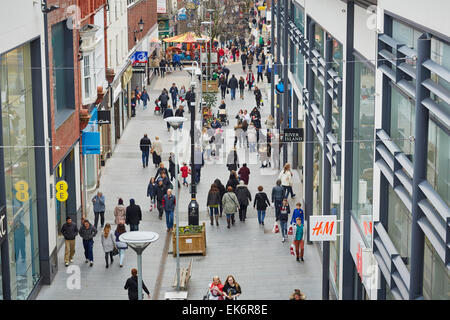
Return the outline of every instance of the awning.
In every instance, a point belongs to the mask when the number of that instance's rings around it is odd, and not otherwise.
[[[196,43],[198,38],[203,38],[209,40],[209,37],[205,36],[206,35],[197,36],[192,32],[188,32],[181,35],[179,35],[172,37],[164,39],[165,42],[185,43]]]

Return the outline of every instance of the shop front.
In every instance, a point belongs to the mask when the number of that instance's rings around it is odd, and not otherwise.
[[[28,298],[41,277],[39,256],[37,196],[37,180],[36,171],[42,169],[36,160],[35,149],[35,126],[39,126],[34,123],[34,112],[39,102],[33,91],[35,83],[32,74],[32,52],[32,42],[18,47],[0,56],[0,91],[1,123],[1,145],[5,147],[0,154],[0,204],[0,242],[2,242],[0,259],[0,299],[7,298],[15,300],[24,300]]]

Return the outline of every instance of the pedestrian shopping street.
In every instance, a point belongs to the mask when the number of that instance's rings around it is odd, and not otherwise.
[[[211,226],[206,205],[207,195],[213,181],[218,177],[225,186],[230,176],[224,161],[214,160],[209,162],[205,160],[205,165],[201,171],[201,180],[198,186],[197,200],[200,207],[200,223],[206,222],[207,255],[180,255],[181,267],[186,267],[193,257],[192,274],[188,289],[188,299],[202,299],[213,277],[217,275],[224,281],[228,275],[233,275],[242,288],[241,299],[287,299],[294,289],[299,288],[311,299],[321,299],[321,261],[315,245],[305,245],[304,262],[298,262],[290,253],[291,236],[284,244],[280,233],[271,233],[275,217],[273,206],[267,209],[264,227],[258,224],[256,211],[251,204],[248,209],[246,222],[240,222],[237,216],[235,225],[227,230],[225,213],[219,220],[219,226]],[[152,143],[158,135],[163,145],[162,159],[167,169],[169,153],[174,151],[175,138],[173,130],[169,133],[161,115],[154,115],[153,102],[164,88],[169,89],[172,83],[176,83],[178,88],[191,82],[188,72],[178,70],[167,74],[165,78],[156,77],[149,88],[150,102],[147,109],[143,110],[142,104],[137,107],[137,114],[127,126],[111,157],[107,162],[101,177],[99,190],[104,194],[106,201],[105,220],[115,229],[113,212],[119,197],[123,198],[126,207],[132,197],[141,208],[144,216],[140,224],[140,231],[151,231],[159,233],[160,239],[152,244],[143,252],[143,279],[151,294],[151,299],[163,299],[166,292],[175,290],[172,286],[175,277],[176,261],[172,254],[171,234],[166,231],[165,216],[159,221],[157,210],[149,211],[149,200],[146,196],[148,180],[157,173],[153,165],[143,169],[139,147],[140,140],[146,132]],[[127,299],[127,292],[123,287],[131,269],[136,267],[136,255],[131,249],[127,250],[123,268],[119,268],[118,255],[111,268],[105,269],[104,253],[100,241],[101,231],[94,239],[94,267],[85,264],[81,239],[77,238],[74,264],[81,266],[81,289],[69,290],[66,283],[71,275],[67,273],[63,263],[64,249],[59,250],[57,275],[51,286],[43,286],[37,299]],[[270,199],[272,189],[280,171],[269,168],[260,169],[254,152],[247,162],[251,172],[248,187],[253,199],[259,185],[263,186]],[[232,129],[236,123],[235,117],[240,109],[252,110],[255,105],[254,95],[246,87],[244,100],[239,99],[239,91],[234,101],[230,101],[230,93],[225,98],[230,124],[222,129]],[[186,121],[179,139],[180,161],[190,159],[189,138],[190,122]],[[182,186],[180,190],[180,225],[187,225],[187,210],[190,199],[189,187]],[[261,108],[262,124],[270,113],[270,104],[268,94],[270,87],[265,76],[264,82],[258,84],[263,94],[264,104]],[[302,198],[299,175],[293,170],[295,199],[289,199],[291,210],[295,209],[295,203]],[[228,63],[230,75],[244,76],[240,61]],[[220,150],[228,155],[235,133],[231,130],[225,146]],[[245,149],[238,148],[239,162],[244,163]],[[93,222],[94,215],[91,207],[87,219]],[[185,117],[190,120],[190,114],[185,111]],[[89,199],[95,194],[96,190],[90,194]],[[201,115],[197,111],[196,121]]]

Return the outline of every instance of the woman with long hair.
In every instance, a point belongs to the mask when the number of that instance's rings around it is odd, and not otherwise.
[[[125,251],[128,247],[129,246],[125,243],[120,241],[119,239],[120,235],[126,232],[126,229],[124,224],[118,224],[116,230],[115,229],[116,245],[117,249],[118,247],[119,253],[119,259],[120,267],[123,267],[123,260],[125,255]]]
[[[108,257],[110,257],[111,263],[112,264],[114,260],[113,259],[113,251],[116,246],[115,241],[113,235],[111,231],[111,225],[107,222],[104,228],[103,234],[101,238],[101,242],[105,253],[106,268],[110,267],[109,266],[108,260],[109,261]]]
[[[123,199],[121,198],[118,199],[118,204],[115,208],[114,210],[115,222],[116,225],[123,223],[125,223],[126,213],[126,208],[123,203]]]
[[[295,198],[295,194],[293,193],[292,186],[293,182],[292,179],[293,175],[290,169],[290,163],[285,163],[284,167],[282,172],[280,172],[279,179],[281,180],[283,189],[284,191],[284,195],[287,199],[288,198],[290,192],[292,198]]]
[[[226,189],[227,188],[230,186],[231,186],[233,190],[231,191],[235,192],[236,190],[236,188],[239,183],[238,177],[236,173],[236,171],[232,170],[230,173],[229,179],[226,185]]]
[[[207,207],[209,208],[210,214],[211,225],[214,225],[214,218],[215,216],[216,226],[219,226],[218,222],[219,206],[221,202],[221,198],[219,190],[216,184],[212,184],[210,189],[208,193],[207,202]]]
[[[230,274],[227,278],[226,283],[223,288],[223,292],[227,299],[233,300],[237,300],[237,299],[241,294],[242,293],[240,285],[236,282],[234,277]]]

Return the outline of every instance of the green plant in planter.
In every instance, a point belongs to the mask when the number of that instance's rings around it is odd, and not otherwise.
[[[207,92],[203,93],[203,99],[205,102],[207,107],[211,108],[216,105],[217,101],[217,94],[212,92]]]
[[[184,226],[179,227],[179,234],[182,235],[197,234],[202,232],[202,226],[192,225],[188,225],[190,226]]]

